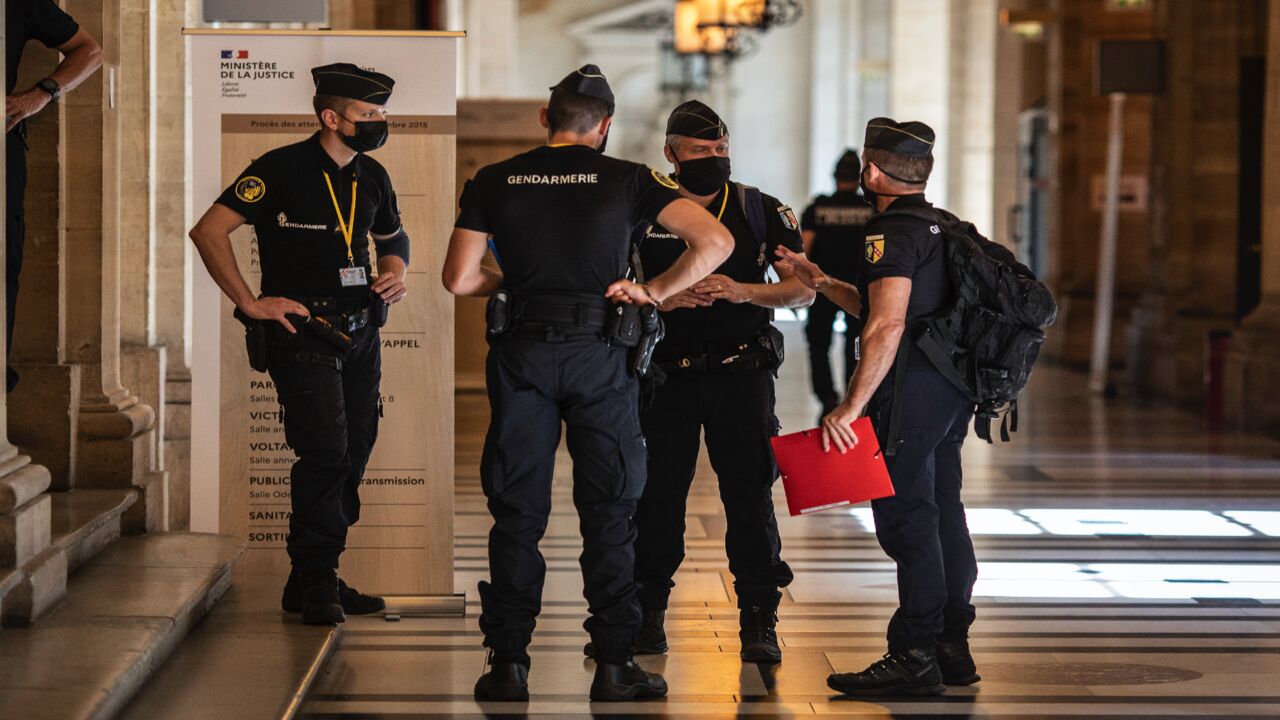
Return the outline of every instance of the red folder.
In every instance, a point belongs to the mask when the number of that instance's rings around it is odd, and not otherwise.
[[[858,441],[855,447],[842,454],[832,443],[830,452],[824,452],[822,445],[822,432],[820,428],[771,438],[771,443],[781,474],[790,514],[795,516],[891,496],[894,492],[878,441],[869,418],[861,417],[852,424]]]

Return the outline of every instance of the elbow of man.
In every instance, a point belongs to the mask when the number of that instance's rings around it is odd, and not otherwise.
[[[904,318],[894,318],[896,319],[882,320],[877,322],[869,323],[866,333],[869,337],[882,338],[885,343],[891,345],[896,346],[905,331],[906,323]]]
[[[442,272],[441,280],[446,291],[453,295],[466,295],[467,289],[466,274],[455,269],[446,264]]]
[[[708,247],[714,255],[716,259],[716,266],[718,266],[730,257],[733,251],[735,244],[733,236],[724,226],[717,223],[717,227],[708,237]]]

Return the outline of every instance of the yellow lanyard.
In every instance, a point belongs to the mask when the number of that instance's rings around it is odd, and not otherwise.
[[[340,229],[346,244],[349,266],[354,268],[354,260],[352,247],[354,226],[354,216],[356,208],[356,197],[358,177],[353,177],[351,206],[349,219],[344,222],[339,203],[331,181],[327,172],[322,171],[338,218]]]
[[[729,184],[726,183],[723,191],[724,195],[722,201],[722,203],[716,218],[717,222],[721,220],[727,206],[727,201],[729,194]]]

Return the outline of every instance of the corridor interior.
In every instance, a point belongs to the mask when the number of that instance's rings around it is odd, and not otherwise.
[[[875,542],[866,505],[789,519],[780,482],[775,492],[786,558],[798,576],[785,593],[778,624],[785,657],[778,667],[744,665],[738,658],[737,613],[724,553],[725,520],[704,451],[689,508],[686,561],[679,574],[667,623],[671,653],[640,659],[642,666],[665,673],[672,691],[665,701],[605,706],[586,702],[594,665],[583,657],[585,605],[577,559],[581,547],[570,492],[570,462],[563,450],[557,467],[554,513],[542,548],[549,564],[543,610],[531,648],[530,704],[475,703],[470,693],[486,659],[477,625],[476,582],[486,577],[487,514],[477,474],[487,412],[483,394],[460,394],[457,403],[456,588],[468,596],[466,619],[349,619],[302,707],[305,717],[740,717],[746,715],[856,717],[1169,717],[1190,712],[1211,717],[1280,716],[1280,455],[1280,443],[1258,437],[1207,433],[1199,418],[1170,408],[1099,399],[1086,391],[1083,376],[1050,366],[1038,369],[1012,444],[987,446],[971,436],[965,447],[966,501],[981,567],[972,643],[983,681],[936,698],[871,702],[838,699],[824,684],[829,672],[859,670],[883,653],[883,631],[895,601],[894,570]],[[783,433],[811,427],[818,409],[808,392],[803,340],[797,323],[785,323],[790,354],[777,390]]]

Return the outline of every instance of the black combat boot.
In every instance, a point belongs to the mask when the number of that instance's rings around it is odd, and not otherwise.
[[[781,662],[782,652],[778,643],[776,631],[777,616],[775,610],[751,607],[740,610],[740,624],[741,658],[744,662],[769,664]]]
[[[644,610],[640,629],[633,643],[633,655],[655,655],[665,653],[669,650],[664,628],[665,608],[656,610]],[[583,652],[586,657],[594,658],[594,643],[588,642],[584,647]]]
[[[519,702],[529,701],[528,682],[529,666],[519,663],[493,662],[491,653],[488,660],[490,669],[478,679],[474,689],[474,696],[476,700]]]
[[[618,702],[661,698],[667,694],[667,684],[660,674],[646,672],[632,661],[622,664],[598,663],[595,675],[590,691],[590,700],[601,702]]]
[[[304,624],[313,625],[333,625],[344,622],[345,617],[339,596],[336,572],[330,568],[322,570],[308,570],[301,573],[300,582],[302,589],[300,610]]]
[[[338,583],[339,600],[346,615],[362,615],[373,614],[385,610],[385,601],[380,597],[364,594],[349,586],[339,578]],[[292,570],[282,593],[281,604],[283,611],[287,613],[298,613],[302,611],[303,597],[302,573],[296,568]]]
[[[970,652],[967,637],[949,640],[938,640],[936,644],[936,657],[945,684],[955,686],[971,685],[981,680],[981,676],[977,673],[975,662]]]
[[[830,675],[827,682],[829,687],[843,694],[853,696],[938,695],[945,691],[942,674],[938,666],[934,652],[930,650],[914,649],[898,653],[889,653],[862,672]]]

